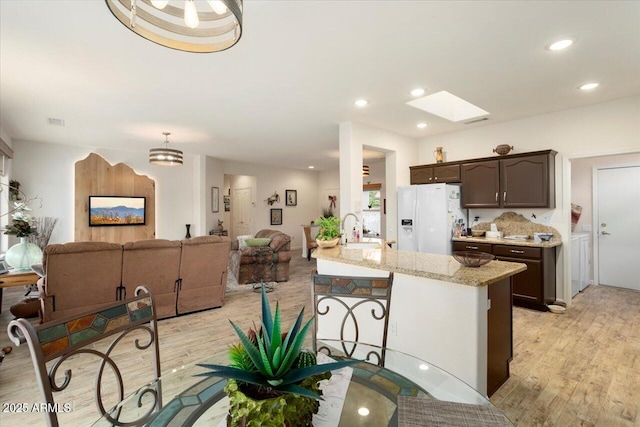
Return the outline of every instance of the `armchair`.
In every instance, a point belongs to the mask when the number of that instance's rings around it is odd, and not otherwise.
[[[232,242],[231,250],[229,260],[229,268],[236,278],[239,284],[256,283],[263,279],[265,282],[272,281],[281,282],[289,280],[289,264],[291,257],[290,245],[291,237],[277,230],[272,230],[264,229],[255,234],[255,238],[270,238],[271,240],[268,245],[268,251],[262,246],[259,255],[255,247],[249,246],[240,248],[237,240]],[[266,266],[271,263],[270,269]]]

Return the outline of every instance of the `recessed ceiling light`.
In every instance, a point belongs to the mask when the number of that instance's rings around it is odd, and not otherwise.
[[[359,107],[364,107],[368,105],[368,100],[364,99],[359,99],[355,101],[355,105]]]
[[[358,409],[358,414],[362,416],[366,416],[369,415],[370,412],[368,408],[364,407],[362,407]]]
[[[419,97],[424,95],[425,93],[425,89],[421,88],[416,88],[411,91],[411,95],[415,97]]]
[[[308,169],[314,169],[314,166],[310,165],[309,167],[308,165]]]
[[[427,123],[421,122],[423,123],[418,123],[417,126],[418,128],[423,129],[427,127],[428,125]]]
[[[574,44],[574,40],[570,39],[563,39],[554,42],[548,45],[547,48],[548,50],[555,51],[563,50],[569,47]]]
[[[599,83],[598,83],[592,82],[594,83],[589,83],[581,85],[579,88],[582,90],[591,90],[597,88],[599,85]]]

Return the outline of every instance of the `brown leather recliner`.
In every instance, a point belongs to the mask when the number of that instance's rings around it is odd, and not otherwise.
[[[276,230],[272,230],[264,229],[255,234],[255,238],[271,238],[270,242],[266,247],[262,246],[255,247],[249,246],[240,249],[237,240],[232,242],[231,250],[229,260],[229,268],[236,278],[239,284],[254,283],[258,283],[262,280],[266,282],[274,281],[279,282],[289,281],[289,265],[291,258],[291,253],[290,246],[291,238],[286,234]]]
[[[222,306],[226,290],[227,276],[227,261],[230,248],[230,241],[228,237],[214,236],[204,236],[182,240],[182,252],[180,266],[180,275],[179,296],[177,304],[177,315]]]
[[[43,266],[47,276],[40,287],[41,307],[44,322],[50,321],[86,311],[117,300],[117,288],[121,285],[122,262],[123,252],[121,244],[101,242],[70,242],[72,243],[48,245],[45,249],[43,259]]]
[[[182,247],[181,242],[161,239],[151,239],[132,242],[128,242],[124,244],[122,275],[122,286],[127,290],[123,298],[130,298],[134,296],[135,289],[139,286],[145,286],[153,292],[156,308],[156,314],[159,319],[176,316],[176,303],[180,273],[180,263]]]

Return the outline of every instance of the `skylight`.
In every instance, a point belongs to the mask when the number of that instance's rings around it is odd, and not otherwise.
[[[441,91],[415,100],[413,100],[406,103],[411,106],[446,119],[453,122],[459,122],[491,114],[465,100],[446,91]]]

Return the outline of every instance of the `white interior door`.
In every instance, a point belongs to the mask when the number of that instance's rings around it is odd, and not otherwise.
[[[234,199],[232,202],[233,209],[232,210],[232,220],[233,228],[231,237],[234,239],[241,235],[247,235],[252,234],[251,226],[252,218],[251,214],[252,212],[252,188],[241,188],[232,190]]]
[[[640,166],[632,166],[601,169],[596,170],[597,212],[597,222],[596,227],[598,243],[598,283],[606,285],[640,290]]]

